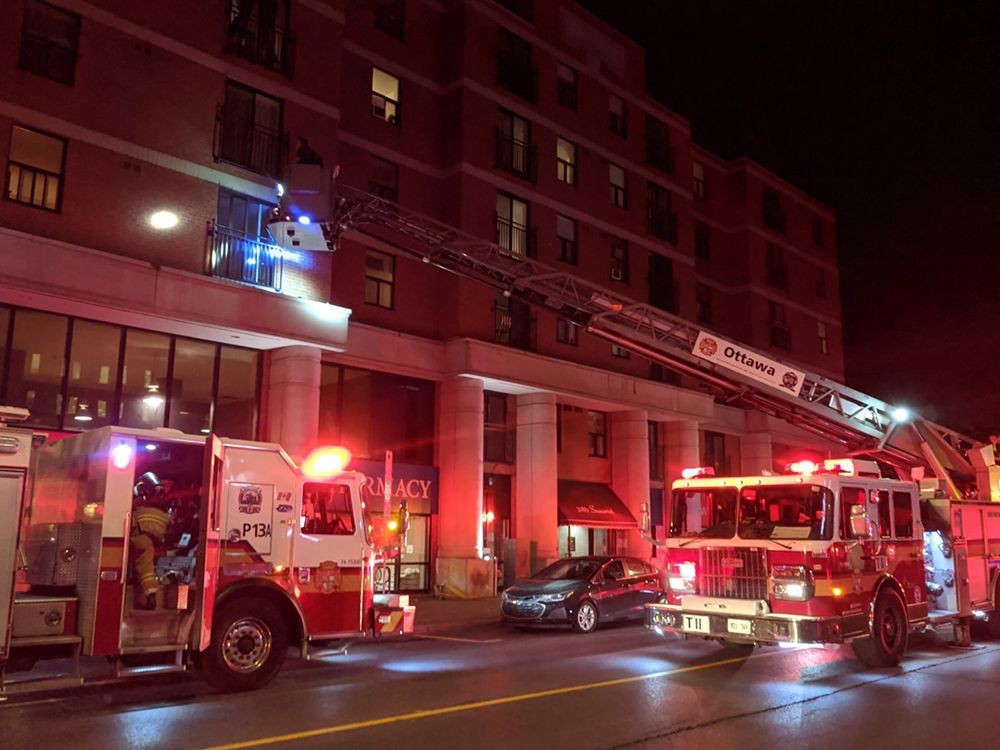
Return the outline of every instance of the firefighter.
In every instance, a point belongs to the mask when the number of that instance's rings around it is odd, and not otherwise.
[[[155,572],[155,549],[157,544],[164,541],[170,521],[170,515],[166,507],[166,488],[154,472],[146,472],[140,477],[133,490],[133,511],[130,538],[132,566],[138,588],[135,600],[135,608],[149,610],[155,609],[158,584]]]

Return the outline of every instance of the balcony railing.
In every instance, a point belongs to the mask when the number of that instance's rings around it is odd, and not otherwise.
[[[531,64],[530,60],[526,60],[503,53],[498,52],[496,56],[496,81],[497,85],[508,90],[524,99],[532,102],[536,101],[537,81],[537,68]]]
[[[288,138],[286,134],[237,115],[234,110],[228,110],[223,104],[217,108],[215,148],[215,160],[225,161],[275,179],[279,178],[287,149]]]
[[[238,3],[234,3],[228,14],[229,26],[224,52],[228,54],[233,54],[252,63],[282,74],[290,79],[293,73],[292,64],[295,40],[292,34],[271,24],[260,24],[251,12],[241,12]]]
[[[513,254],[525,257],[535,257],[535,234],[533,229],[508,221],[498,216],[496,220],[496,244],[508,250]]]
[[[536,347],[535,336],[535,320],[530,308],[524,303],[508,298],[496,301],[494,305],[495,324],[494,329],[494,341],[500,344],[530,351],[534,351]]]
[[[649,233],[672,244],[676,244],[677,240],[677,213],[669,212],[654,211],[649,213],[648,218],[648,229]]]
[[[208,272],[211,275],[277,291],[281,289],[283,258],[283,249],[259,237],[252,237],[240,231],[221,226],[214,221],[209,223],[209,239]]]
[[[537,147],[516,138],[497,127],[494,132],[495,140],[495,167],[532,183],[536,181]]]

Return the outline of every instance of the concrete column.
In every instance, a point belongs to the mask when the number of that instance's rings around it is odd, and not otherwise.
[[[763,469],[773,470],[773,460],[771,434],[764,432],[756,432],[740,436],[740,474],[745,475],[760,475]]]
[[[315,447],[318,438],[321,368],[321,351],[318,347],[300,346],[291,346],[271,351],[270,357],[266,438],[270,441],[279,443],[295,460],[300,461]]]
[[[642,506],[650,503],[648,417],[646,410],[621,411],[610,414],[611,483],[612,489],[625,504],[638,522],[641,518]],[[626,554],[649,560],[650,544],[643,540],[639,529],[631,529],[625,534]]]
[[[482,560],[483,464],[483,437],[484,397],[482,381],[473,378],[456,377],[441,382],[439,389],[439,458],[440,480],[438,530],[438,555],[436,563],[436,584],[447,592],[472,596],[484,596],[493,594],[492,563]]]
[[[700,466],[701,461],[699,424],[695,421],[670,421],[665,423],[665,453],[666,457],[665,478],[665,487],[670,488],[673,482],[682,478],[682,469]]]
[[[517,542],[516,570],[518,577],[528,575],[558,557],[558,529],[557,510],[558,488],[558,466],[555,395],[550,393],[534,393],[517,396],[516,472],[514,501],[515,535]]]

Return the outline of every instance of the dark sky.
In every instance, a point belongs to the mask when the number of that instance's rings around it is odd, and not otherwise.
[[[889,401],[909,405],[924,416],[977,437],[1000,427],[1000,56],[1000,2],[956,0],[900,2],[840,0],[731,0],[581,0],[582,5],[646,46],[649,93],[692,122],[693,140],[725,158],[746,155],[823,201],[837,213],[848,384]]]

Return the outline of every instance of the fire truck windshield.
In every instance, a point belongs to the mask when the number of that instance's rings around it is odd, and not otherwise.
[[[737,493],[735,488],[704,488],[677,490],[673,493],[669,534],[675,537],[697,537],[721,539],[733,538],[736,528],[737,504]]]
[[[740,492],[738,536],[745,539],[769,539],[830,540],[833,536],[834,513],[832,492],[827,488],[817,485],[796,484],[744,487]]]

